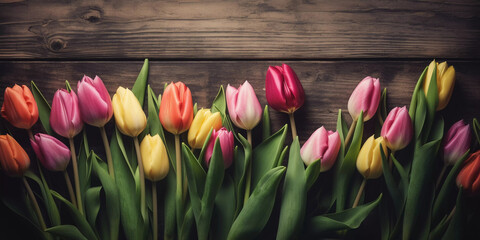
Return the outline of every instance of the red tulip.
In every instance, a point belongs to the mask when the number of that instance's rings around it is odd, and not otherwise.
[[[53,130],[58,134],[62,136],[67,138],[71,138],[77,135],[81,131],[83,127],[83,123],[81,118],[80,113],[77,96],[73,90],[70,92],[64,89],[60,89],[62,90],[57,90],[54,96],[53,101],[50,118],[50,124]]]
[[[234,140],[233,133],[222,127],[218,131],[214,129],[210,137],[205,153],[205,159],[207,166],[209,166],[211,158],[213,154],[213,149],[217,138],[219,139],[224,163],[224,168],[226,169],[231,166],[233,161],[234,145]]]
[[[80,111],[82,120],[86,123],[98,127],[102,127],[112,118],[113,114],[113,110],[111,101],[110,96],[104,84],[101,79],[97,76],[92,80],[89,76],[84,76],[82,80],[78,82],[77,87]]]
[[[283,63],[282,66],[270,66],[267,71],[265,84],[266,96],[267,101],[270,106],[276,110],[287,113],[293,113],[304,104],[305,96],[304,90],[296,74],[291,67]]]
[[[25,151],[18,143],[14,138],[9,135],[0,135],[0,163],[1,167],[5,173],[11,176],[22,176],[29,167],[30,163],[30,159]]]
[[[465,123],[462,119],[451,126],[443,140],[443,156],[444,160],[447,165],[453,165],[459,160],[460,160],[470,147],[471,139],[470,125]]]
[[[408,111],[405,106],[401,108],[396,107],[390,111],[382,127],[381,134],[385,141],[387,147],[393,151],[396,151],[404,148],[408,145],[411,140],[413,136],[413,129],[411,119]]]
[[[45,168],[52,171],[65,171],[70,161],[71,155],[70,149],[63,143],[54,137],[46,134],[38,133],[30,141],[33,149],[36,153],[37,157]]]
[[[162,124],[165,129],[169,132],[173,134],[180,134],[188,130],[193,120],[193,109],[192,98],[190,90],[183,82],[172,83],[173,82],[168,85],[163,94],[160,106],[159,117]]]
[[[37,122],[39,114],[36,102],[31,92],[28,87],[24,85],[20,86],[15,84],[13,88],[8,87],[5,89],[4,100],[1,111],[1,115],[14,126],[18,128],[29,129]]]
[[[463,188],[467,193],[472,194],[480,194],[480,150],[471,155],[463,164],[463,166],[458,175],[456,181],[458,186]]]
[[[348,110],[353,119],[357,120],[361,112],[363,111],[363,120],[366,121],[373,117],[376,111],[379,104],[381,92],[380,91],[380,83],[378,78],[373,78],[369,76],[363,79],[357,86],[350,96],[348,103]]]

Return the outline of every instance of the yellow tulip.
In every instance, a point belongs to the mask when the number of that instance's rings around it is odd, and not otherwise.
[[[188,142],[192,148],[201,149],[211,129],[219,130],[222,126],[222,121],[221,116],[219,112],[212,113],[209,109],[200,109],[197,113],[190,127],[188,134]]]
[[[377,178],[381,176],[383,172],[382,168],[382,164],[381,151],[380,144],[382,144],[382,149],[387,157],[387,149],[386,144],[382,136],[375,139],[373,135],[364,143],[358,155],[356,163],[357,168],[359,172],[363,175],[365,179],[373,179]]]
[[[428,90],[435,66],[437,67],[436,80],[437,81],[438,95],[439,102],[436,110],[438,111],[443,109],[447,106],[453,92],[454,87],[455,83],[455,70],[453,66],[448,66],[447,62],[438,63],[434,59],[430,64],[427,72],[423,87],[424,92],[427,94]]]
[[[119,87],[116,93],[113,97],[112,101],[113,111],[115,119],[116,124],[118,128],[122,133],[131,137],[136,137],[145,129],[147,122],[145,114],[138,100],[135,96],[132,91],[127,88]]]
[[[161,180],[166,177],[169,171],[169,161],[166,149],[164,144],[158,134],[154,135],[153,137],[149,134],[145,136],[140,145],[140,150],[144,168],[145,177],[152,181],[157,181]]]

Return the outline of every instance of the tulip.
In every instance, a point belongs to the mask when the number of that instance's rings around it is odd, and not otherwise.
[[[145,176],[148,179],[152,181],[157,181],[161,180],[166,177],[169,171],[169,160],[165,146],[158,134],[154,135],[153,137],[149,134],[144,137],[141,143],[140,148],[143,164]]]
[[[18,128],[29,129],[37,122],[39,114],[36,102],[31,92],[28,87],[24,85],[20,86],[15,84],[13,88],[8,87],[5,89],[4,100],[1,111],[1,115],[14,126]]]
[[[81,104],[79,106],[82,120],[88,124],[98,127],[102,127],[112,118],[113,114],[113,110],[111,101],[110,96],[104,84],[101,79],[97,76],[92,80],[89,76],[84,76],[82,80],[78,82],[77,86],[78,92],[78,97]]]
[[[168,85],[163,94],[160,106],[159,118],[164,128],[169,132],[176,135],[180,134],[184,132],[189,129],[193,119],[193,106],[191,92],[189,88],[182,82],[173,83],[173,82]]]
[[[356,165],[359,172],[363,175],[365,179],[375,179],[381,176],[383,172],[382,167],[382,162],[381,151],[382,149],[386,157],[387,155],[387,148],[383,137],[374,138],[374,134],[366,140],[359,153],[357,158]]]
[[[471,155],[463,164],[462,168],[457,176],[456,182],[458,186],[463,188],[467,193],[472,194],[476,194],[480,193],[480,150]]]
[[[321,159],[321,168],[320,172],[324,172],[330,169],[334,164],[337,158],[338,153],[341,145],[341,141],[338,132],[328,131],[322,126],[314,132],[301,148],[301,157],[304,162],[307,166],[317,160]]]
[[[53,130],[58,134],[64,137],[68,138],[72,138],[78,134],[82,129],[83,125],[78,104],[78,100],[77,96],[74,91],[69,92],[64,89],[60,89],[62,90],[57,90],[54,96],[52,106],[50,117],[50,124]]]
[[[116,92],[113,97],[112,102],[113,109],[116,125],[121,132],[126,135],[132,137],[136,137],[145,129],[147,122],[145,114],[138,100],[135,96],[131,90],[119,86]]]
[[[413,129],[411,119],[408,111],[405,106],[401,108],[397,107],[392,109],[385,120],[381,132],[381,136],[384,138],[386,146],[393,151],[396,151],[404,148],[408,145],[412,138],[413,134]]]
[[[202,109],[197,112],[194,118],[188,133],[188,142],[192,148],[201,149],[211,129],[218,130],[222,127],[222,121],[221,116],[219,112],[212,113],[209,109]]]
[[[63,143],[57,139],[51,136],[46,134],[38,133],[30,141],[33,149],[43,166],[49,170],[54,171],[65,171],[69,162],[71,157],[71,153],[68,147]]]
[[[30,163],[30,159],[25,151],[18,143],[14,138],[7,134],[8,135],[0,135],[0,163],[1,167],[5,172],[7,174],[11,176],[22,176],[26,171],[29,167]]]
[[[270,66],[267,71],[265,84],[266,96],[267,101],[270,106],[276,110],[281,112],[290,113],[294,112],[304,104],[305,99],[305,95],[304,90],[296,74],[291,67],[283,63],[282,66]]]
[[[443,109],[447,106],[453,92],[454,87],[455,83],[455,70],[453,66],[448,66],[447,62],[443,62],[439,64],[439,63],[434,60],[429,65],[425,80],[423,85],[423,89],[426,95],[428,94],[429,87],[435,66],[437,67],[436,76],[438,95],[438,104],[436,110],[438,111]]]
[[[374,78],[367,76],[359,83],[352,93],[349,99],[348,104],[348,110],[350,114],[354,121],[356,121],[363,110],[363,120],[367,121],[374,116],[376,111],[379,104],[381,94],[380,87],[380,82],[378,78]]]
[[[229,131],[225,128],[222,128],[218,130],[214,129],[212,133],[205,152],[205,159],[207,166],[209,166],[211,158],[213,154],[213,151],[216,140],[218,138],[220,142],[220,147],[221,147],[224,164],[224,168],[226,169],[231,166],[233,160],[234,144],[234,140],[233,133]]]
[[[443,157],[446,165],[453,165],[459,160],[460,160],[470,147],[471,139],[470,125],[465,123],[462,119],[451,126],[451,127],[448,131],[443,141]]]
[[[260,104],[256,96],[252,86],[246,80],[245,83],[237,89],[229,85],[227,87],[226,94],[226,98],[229,114],[233,123],[238,127],[247,130],[251,130],[258,124],[261,119],[262,115],[262,109]]]

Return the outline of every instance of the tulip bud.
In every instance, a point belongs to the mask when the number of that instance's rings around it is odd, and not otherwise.
[[[111,101],[110,96],[104,84],[101,79],[97,76],[92,80],[89,76],[84,76],[82,80],[78,82],[77,87],[80,104],[79,106],[82,120],[88,124],[98,127],[102,127],[112,118],[113,114],[113,110]]]
[[[304,104],[305,96],[304,90],[296,74],[291,67],[283,63],[282,66],[270,66],[267,71],[265,84],[266,96],[267,101],[269,105],[276,110],[287,113],[293,113]]]
[[[221,116],[219,112],[212,113],[209,109],[202,109],[197,112],[194,118],[188,133],[188,142],[192,148],[201,149],[211,129],[218,130],[222,127],[222,121]]]
[[[413,134],[413,129],[411,119],[408,111],[405,106],[401,108],[396,107],[390,111],[382,127],[381,134],[385,141],[385,145],[393,151],[396,151],[405,148],[410,142],[412,138]]]
[[[383,173],[381,151],[382,149],[386,157],[387,155],[387,148],[383,137],[374,138],[374,134],[366,140],[359,153],[357,158],[356,165],[359,172],[363,175],[365,179],[375,179],[380,177]],[[382,147],[379,147],[381,143]]]
[[[221,147],[224,164],[224,168],[226,169],[231,166],[233,160],[234,144],[234,140],[233,133],[222,127],[220,130],[213,130],[206,149],[205,154],[205,159],[207,166],[209,166],[211,158],[213,154],[213,151],[216,140],[218,138],[220,142],[220,147]]]
[[[468,156],[470,157],[464,162],[462,167],[458,175],[456,180],[457,186],[462,187],[465,191],[470,194],[480,194],[480,150]]]
[[[448,131],[443,141],[443,157],[446,165],[453,165],[459,160],[460,160],[470,147],[471,139],[470,125],[465,123],[462,119],[451,126],[451,127]]]
[[[380,101],[381,92],[380,89],[380,82],[378,78],[374,78],[367,76],[359,83],[352,93],[349,99],[348,104],[348,110],[350,114],[354,121],[356,121],[363,110],[363,118],[364,122],[369,120],[374,116]]]
[[[454,87],[455,83],[455,70],[453,66],[448,66],[447,62],[443,62],[439,64],[434,59],[430,64],[428,68],[425,80],[424,79],[423,89],[426,95],[428,94],[429,87],[435,66],[437,67],[436,77],[438,94],[438,104],[436,110],[438,111],[443,109],[447,106],[453,92]]]
[[[71,138],[77,135],[82,129],[83,125],[78,104],[78,100],[77,96],[73,90],[70,92],[64,89],[60,89],[62,90],[57,90],[54,96],[52,106],[50,117],[50,124],[53,130],[58,134],[66,138]]]
[[[164,128],[169,132],[173,134],[180,134],[184,132],[189,129],[193,119],[193,106],[191,92],[189,88],[182,82],[173,83],[172,81],[167,87],[164,92],[160,105],[160,109],[159,116],[161,122]]]
[[[2,117],[4,118],[14,126],[18,128],[29,129],[37,122],[39,114],[36,102],[31,92],[28,87],[24,85],[20,86],[15,84],[13,88],[8,87],[5,89],[4,100],[2,107],[1,112]]]
[[[46,134],[38,133],[30,141],[33,149],[36,153],[37,157],[45,168],[51,171],[65,171],[69,163],[71,157],[71,153],[68,147],[63,143],[57,139],[52,136]]]
[[[29,167],[30,163],[30,159],[25,151],[18,143],[14,138],[9,135],[0,135],[0,162],[1,168],[7,174],[11,176],[22,176],[26,171]]]
[[[145,114],[138,100],[135,96],[131,90],[119,86],[112,99],[112,103],[115,120],[117,128],[124,134],[131,137],[136,137],[145,129],[147,122]]]
[[[261,119],[262,115],[262,109],[260,104],[255,94],[253,87],[246,80],[245,83],[237,89],[229,85],[227,87],[226,94],[226,98],[228,110],[230,116],[233,123],[238,127],[247,130],[251,130],[258,124]]]
[[[334,164],[337,158],[338,153],[341,145],[341,141],[338,132],[328,131],[322,126],[314,132],[301,148],[301,157],[304,162],[307,166],[317,160],[321,159],[321,172],[324,172],[330,169]]]
[[[166,177],[169,171],[169,160],[165,146],[158,134],[154,135],[153,137],[149,134],[144,137],[141,143],[140,148],[144,170],[145,176],[148,179],[152,181],[157,181],[161,180]]]

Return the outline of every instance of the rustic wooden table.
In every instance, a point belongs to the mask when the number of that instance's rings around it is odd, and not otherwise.
[[[5,88],[14,84],[28,84],[34,80],[50,102],[55,91],[64,86],[64,80],[69,80],[74,87],[84,74],[101,77],[112,95],[118,86],[132,86],[145,58],[150,58],[149,84],[158,95],[166,82],[183,81],[190,87],[194,99],[200,107],[209,107],[220,85],[237,85],[248,79],[253,86],[262,105],[266,104],[264,86],[265,74],[269,65],[289,64],[296,71],[306,91],[306,104],[296,114],[299,135],[302,142],[317,128],[324,124],[328,129],[334,129],[338,108],[346,110],[348,98],[358,81],[369,75],[380,78],[382,86],[388,88],[388,107],[408,105],[414,85],[425,66],[434,58],[454,65],[457,73],[455,89],[450,105],[441,113],[445,118],[447,126],[462,118],[469,122],[475,117],[480,117],[480,60],[480,2],[475,0],[429,1],[251,1],[170,1],[166,2],[131,0],[42,1],[0,0],[0,103]],[[280,128],[288,119],[284,115],[271,111],[273,130]]]

